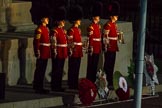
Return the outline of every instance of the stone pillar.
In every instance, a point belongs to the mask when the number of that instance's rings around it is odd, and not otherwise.
[[[25,73],[26,67],[26,54],[27,42],[27,38],[23,38],[25,39],[19,39],[18,44],[19,45],[18,52],[19,63],[20,69],[20,75],[19,79],[17,83],[20,84],[27,84],[26,75],[26,71]]]
[[[1,54],[2,68],[2,72],[6,74],[6,81],[5,81],[7,85],[8,83],[8,60],[9,50],[11,46],[11,41],[9,40],[4,40],[2,41],[1,42],[1,52],[2,50]]]

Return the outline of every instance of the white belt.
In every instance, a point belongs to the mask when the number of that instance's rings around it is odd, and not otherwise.
[[[67,47],[67,44],[57,44],[58,47]]]
[[[93,38],[93,41],[101,41],[101,39],[99,38]]]
[[[74,42],[74,45],[82,45],[82,43],[80,42],[76,43],[78,42]]]
[[[48,43],[40,43],[40,45],[45,46],[50,46],[52,44]]]
[[[108,39],[113,40],[117,40],[119,38],[115,37],[108,37]]]

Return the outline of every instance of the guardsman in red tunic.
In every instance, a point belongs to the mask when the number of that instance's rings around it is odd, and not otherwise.
[[[69,17],[70,23],[71,21],[73,25],[72,26],[68,31],[67,33],[68,41],[69,51],[68,68],[68,83],[69,89],[78,89],[79,70],[80,70],[81,57],[83,56],[82,47],[82,38],[81,31],[79,27],[81,23],[82,13],[83,15],[82,10],[83,9],[79,6],[76,6],[72,7],[69,14],[70,14],[70,19]]]
[[[104,55],[105,56],[104,63],[104,70],[107,76],[106,75],[108,83],[108,88],[111,89],[109,90],[114,89],[113,84],[113,75],[115,62],[116,56],[116,51],[118,51],[118,46],[117,42],[118,38],[117,27],[116,21],[118,20],[119,9],[119,5],[118,2],[111,2],[108,6],[108,12],[110,16],[109,15],[110,20],[107,22],[106,23],[103,28],[103,35]]]
[[[51,42],[52,46],[51,44],[52,51],[51,49],[52,53],[52,66],[51,83],[51,87],[52,91],[64,91],[64,89],[62,87],[62,79],[64,66],[65,60],[68,56],[67,39],[66,32],[64,28],[65,24],[65,19],[66,15],[65,12],[66,12],[64,7],[59,7],[57,11],[56,17],[55,21],[57,22],[57,26],[52,29],[51,32]]]
[[[41,20],[42,23],[39,25],[35,31],[34,39],[33,41],[34,53],[37,59],[36,62],[36,67],[34,75],[33,88],[34,88],[36,93],[48,93],[49,91],[45,89],[44,88],[43,86],[45,73],[47,65],[47,62],[50,57],[51,57],[50,40],[49,34],[49,30],[47,26],[47,25],[49,21],[48,17],[44,16],[43,16]]]
[[[88,56],[87,75],[86,77],[93,82],[97,81],[96,80],[97,69],[99,60],[99,56],[101,52],[101,27],[99,23],[101,15],[102,15],[102,3],[100,2],[96,2],[93,7],[92,16],[93,14],[92,18],[92,22],[89,26],[87,32],[88,30],[88,40],[89,44],[88,49]]]

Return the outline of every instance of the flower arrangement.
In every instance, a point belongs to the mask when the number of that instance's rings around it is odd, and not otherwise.
[[[130,95],[130,90],[127,84],[127,83],[126,79],[122,76],[120,76],[119,81],[119,87],[116,91],[116,93],[119,98],[119,100],[122,100],[120,101],[125,100],[129,99]]]
[[[154,62],[154,58],[153,54],[150,55],[146,53],[145,56],[144,73],[146,77],[146,86],[151,84],[152,80],[153,81],[157,84],[159,84],[159,82],[157,76],[158,68]]]
[[[79,95],[80,101],[81,101],[83,105],[88,106],[92,104],[95,99],[97,94],[97,90],[95,84],[93,83],[89,80],[85,78],[81,78],[83,79],[80,79],[79,84],[79,88],[78,86],[79,91]]]
[[[130,97],[130,88],[127,82],[127,79],[125,79],[129,76],[123,76],[120,71],[115,71],[114,75],[114,79],[113,79],[115,91],[120,101],[129,99]]]
[[[154,62],[154,58],[153,54],[149,54],[145,53],[144,59],[145,57],[144,68],[144,73],[146,81],[146,86],[148,86],[150,96],[151,95],[155,95],[155,84],[159,84],[158,78],[156,73],[158,72],[158,68]]]
[[[98,94],[101,99],[106,98],[107,98],[108,94],[108,90],[109,91],[107,87],[108,84],[106,78],[106,74],[101,70],[100,69],[97,73],[96,77],[97,75],[97,78],[95,83],[96,85],[98,90]]]

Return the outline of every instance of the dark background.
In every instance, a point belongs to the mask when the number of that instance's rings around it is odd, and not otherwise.
[[[162,59],[162,35],[162,14],[160,14],[160,11],[162,7],[162,0],[148,0],[147,18],[146,38],[146,49],[145,47],[146,52],[149,52],[154,54],[155,58],[160,59]],[[45,11],[48,13],[49,13],[51,19],[54,17],[56,9],[61,6],[65,6],[67,11],[71,6],[79,4],[83,9],[84,17],[84,18],[89,19],[91,15],[92,6],[95,1],[100,1],[104,4],[103,5],[104,12],[102,16],[103,19],[107,19],[106,10],[106,8],[107,4],[112,0],[23,0],[26,1],[31,1],[32,3],[31,11],[32,19],[35,24],[38,24],[39,18],[43,11]],[[120,11],[119,20],[122,21],[127,21],[132,22],[133,26],[133,33],[134,41],[133,45],[134,49],[133,52],[134,58],[136,54],[137,42],[137,34],[139,21],[140,19],[139,18],[140,0],[115,0],[118,1],[120,4]]]

